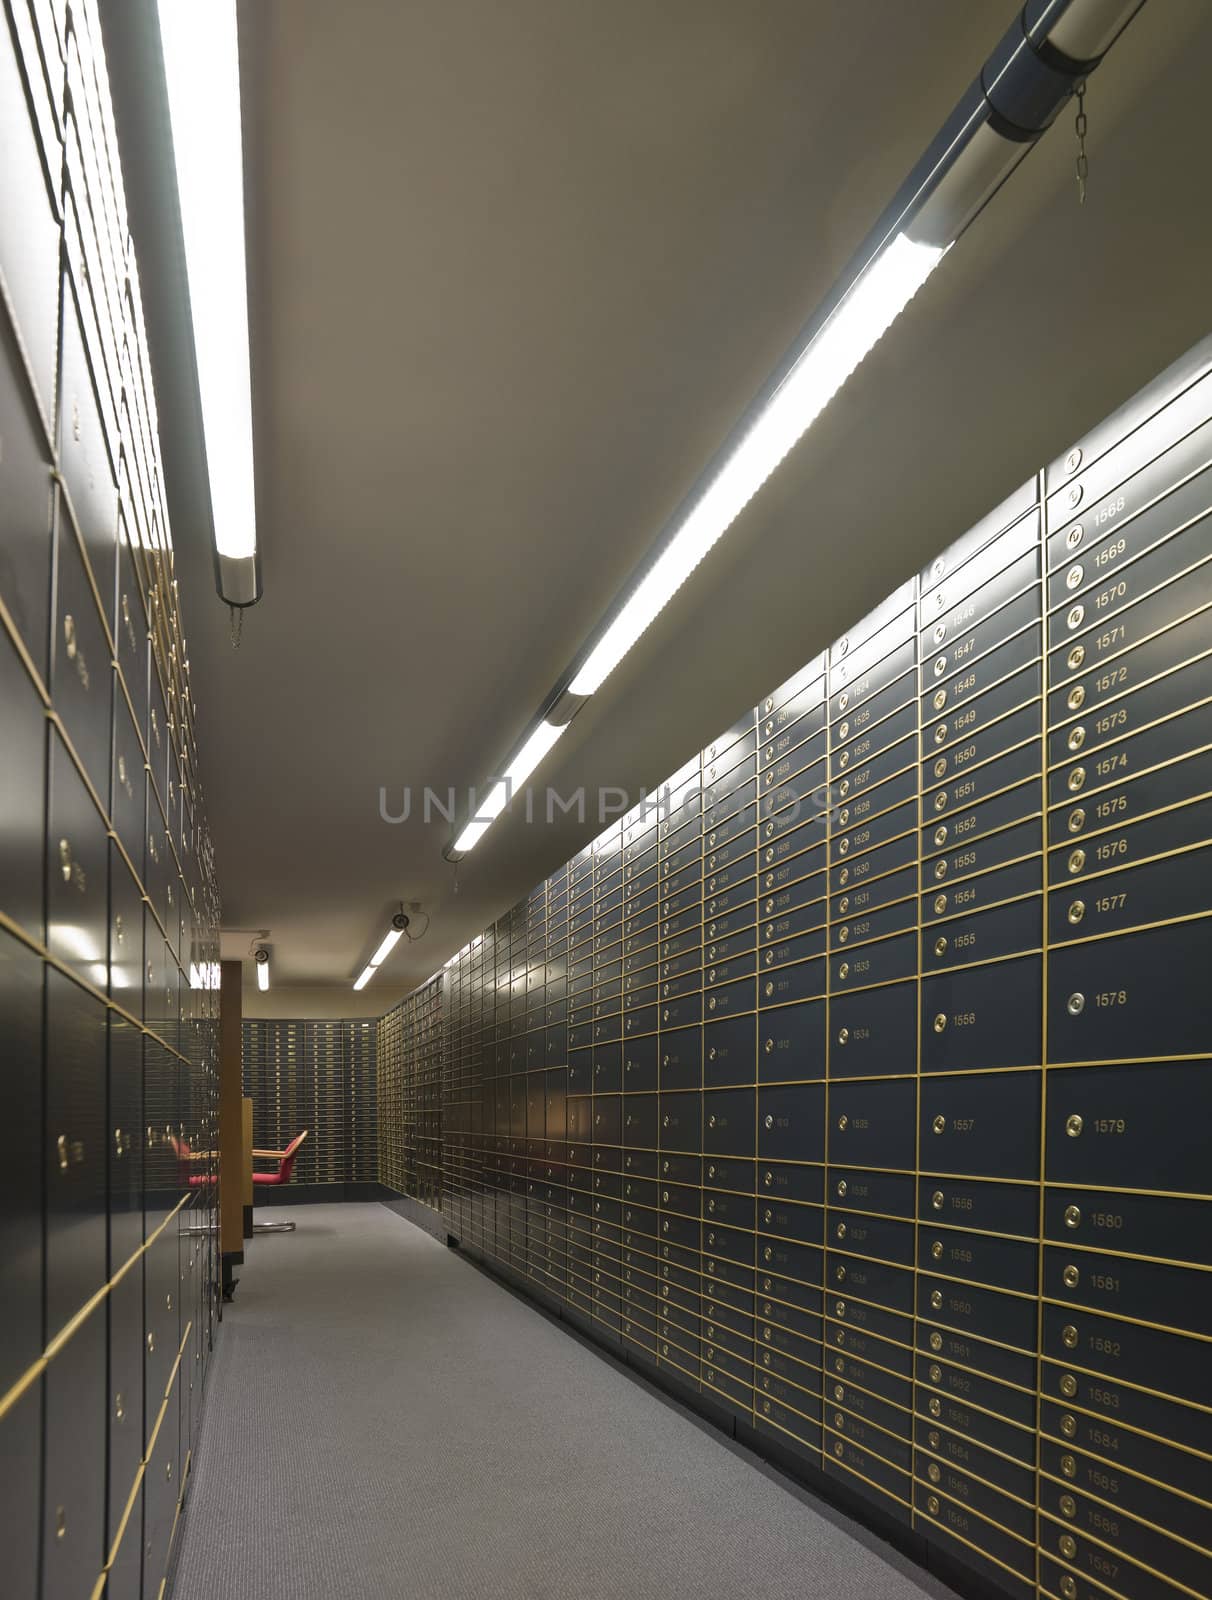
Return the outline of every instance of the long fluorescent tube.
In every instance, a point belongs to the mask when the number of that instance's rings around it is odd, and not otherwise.
[[[264,959],[259,958],[255,961],[258,988],[262,993],[269,990],[269,966],[268,955]]]
[[[245,250],[243,164],[236,0],[157,0],[180,205],[216,546],[220,561],[221,593],[235,604],[257,599],[254,471]]]
[[[388,933],[369,962],[369,969],[377,968],[391,951],[402,935],[403,931],[392,928]]]
[[[915,242],[902,233],[896,236],[860,277],[807,347],[715,474],[649,572],[638,585],[570,683],[570,692],[583,697],[596,691],[782,461],[928,277],[945,252],[945,247]]]
[[[393,928],[389,930],[367,965],[352,987],[356,990],[360,990],[367,984],[402,936],[404,928]]]
[[[755,404],[709,467],[697,499],[668,525],[652,564],[586,648],[585,659],[544,704],[565,725],[602,684],[815,419],[941,260],[1049,127],[1142,6],[1144,0],[1039,0],[1017,16],[844,270],[782,376],[773,380],[769,395]],[[475,846],[509,795],[494,788],[480,813],[444,851],[449,860]]]
[[[510,797],[526,780],[563,733],[567,724],[556,725],[544,719],[534,731],[509,766],[503,779],[498,779],[472,819],[466,825],[454,843],[454,851],[464,854],[470,851],[504,809]]]

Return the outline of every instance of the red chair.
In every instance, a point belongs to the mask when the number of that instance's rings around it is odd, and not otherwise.
[[[295,1137],[284,1150],[278,1151],[253,1148],[252,1155],[255,1160],[276,1160],[279,1164],[274,1172],[253,1172],[254,1198],[257,1187],[266,1186],[274,1187],[288,1184],[291,1180],[294,1163],[299,1149],[308,1135],[308,1130],[304,1130]],[[254,1233],[273,1233],[295,1231],[296,1224],[292,1221],[254,1223]]]
[[[169,1139],[175,1156],[178,1160],[182,1185],[194,1189],[208,1187],[217,1183],[217,1176],[212,1173],[199,1173],[190,1170],[189,1164],[194,1161],[209,1159],[209,1152],[193,1152],[185,1139],[170,1135]]]

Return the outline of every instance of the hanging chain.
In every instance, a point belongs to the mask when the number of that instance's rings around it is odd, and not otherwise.
[[[230,617],[231,639],[233,649],[240,649],[242,637],[243,608],[232,605],[229,607]]]
[[[1075,85],[1077,108],[1075,127],[1077,142],[1076,174],[1079,196],[1079,204],[1084,205],[1086,199],[1089,162],[1086,149],[1086,140],[1088,121],[1085,109],[1086,79],[1082,77]]]

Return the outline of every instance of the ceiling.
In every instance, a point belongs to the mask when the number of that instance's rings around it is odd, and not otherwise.
[[[457,872],[441,858],[448,825],[419,818],[421,789],[465,789],[491,774],[1010,23],[1014,0],[761,0],[745,7],[719,0],[457,0],[392,7],[375,0],[241,0],[251,324],[263,601],[245,614],[239,649],[212,584],[208,549],[178,547],[207,803],[218,855],[227,955],[246,955],[253,930],[270,929],[273,989],[245,1003],[260,1014],[379,1014],[601,828],[593,815],[548,826],[503,817]],[[1212,216],[1196,197],[1212,16],[1203,0],[1152,0],[1090,84],[1090,200],[1078,208],[1068,114],[1020,168],[776,476],[585,710],[541,772],[560,790],[652,786],[1206,331]],[[400,901],[419,902],[424,937],[402,946],[361,996],[349,989]],[[406,784],[415,798],[407,824],[380,820],[380,786],[396,810]]]

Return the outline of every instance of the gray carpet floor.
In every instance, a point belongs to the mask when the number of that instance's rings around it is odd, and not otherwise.
[[[377,1203],[292,1207],[297,1233],[254,1239],[211,1366],[203,1433],[179,1539],[173,1600],[483,1600],[665,1600],[709,1596],[729,1600],[913,1600],[950,1595],[943,1586],[573,1337],[407,1221]]]

